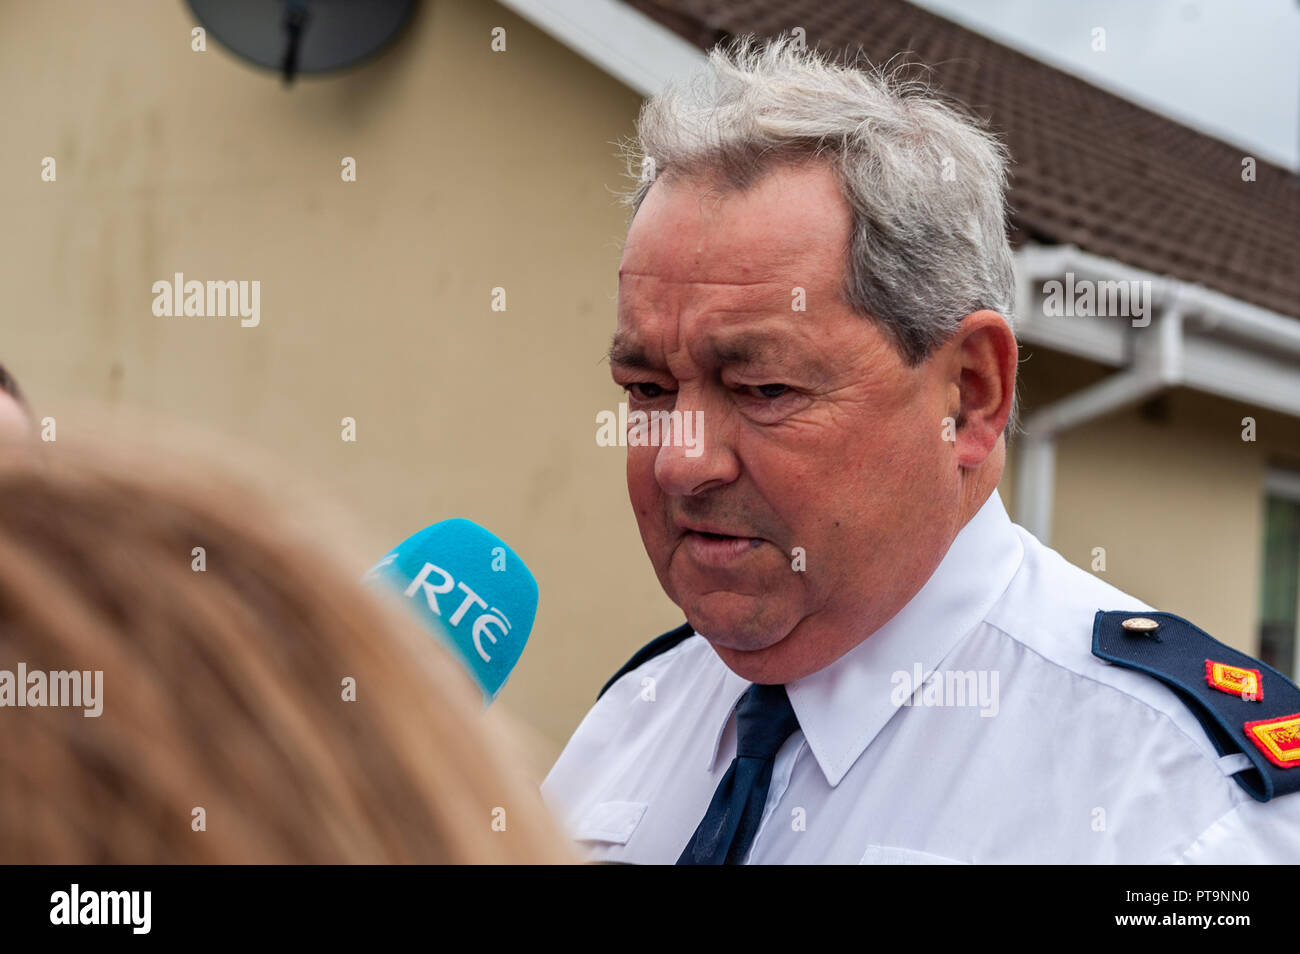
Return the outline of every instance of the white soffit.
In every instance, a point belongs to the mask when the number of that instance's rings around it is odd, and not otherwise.
[[[679,81],[698,73],[706,57],[701,50],[640,12],[617,0],[497,0],[500,4],[527,20],[643,96],[657,94],[669,81]]]

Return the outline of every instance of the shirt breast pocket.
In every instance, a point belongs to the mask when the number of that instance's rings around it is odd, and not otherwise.
[[[958,865],[967,863],[949,857],[916,850],[876,845],[868,845],[866,851],[858,864],[911,865]]]
[[[624,801],[607,801],[595,804],[580,818],[575,831],[575,839],[606,844],[625,845],[639,824],[649,803]]]

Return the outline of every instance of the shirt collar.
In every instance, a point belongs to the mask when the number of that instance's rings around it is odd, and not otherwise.
[[[902,703],[892,678],[895,672],[907,672],[909,680],[918,666],[925,675],[935,669],[962,638],[985,617],[1012,580],[1022,561],[1023,547],[996,489],[956,536],[946,554],[927,582],[896,615],[853,649],[823,669],[786,685],[787,691],[805,737],[829,785],[836,786]],[[750,683],[723,667],[726,674],[720,689],[733,700],[717,732],[709,765],[713,769],[722,736],[733,709]]]

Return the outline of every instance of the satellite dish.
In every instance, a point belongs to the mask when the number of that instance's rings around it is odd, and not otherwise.
[[[288,84],[297,73],[314,74],[325,73],[352,66],[378,53],[401,33],[414,11],[416,0],[187,0],[192,11],[206,32],[246,61],[280,72]]]

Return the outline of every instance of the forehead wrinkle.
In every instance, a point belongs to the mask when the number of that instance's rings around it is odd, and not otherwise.
[[[609,365],[630,369],[661,370],[665,361],[673,357],[655,354],[660,342],[644,340],[644,335],[668,330],[669,325],[679,338],[678,347],[696,367],[731,365],[742,366],[768,362],[802,372],[825,371],[825,363],[816,354],[815,337],[805,318],[794,318],[787,310],[785,291],[788,281],[772,279],[743,282],[683,281],[624,268],[619,276],[632,276],[639,284],[648,278],[651,285],[639,294],[624,294],[620,300],[619,327],[614,333],[608,355]],[[778,302],[762,289],[774,286],[783,290]],[[729,287],[745,290],[726,293]]]
[[[618,326],[612,338],[608,354],[609,362],[630,366],[645,366],[646,345],[641,338],[647,333],[652,335],[671,326],[678,332],[705,341],[710,337],[706,329],[717,323],[747,322],[780,314],[781,305],[772,302],[770,296],[746,291],[732,295],[710,293],[711,289],[726,283],[706,283],[707,287],[695,295],[672,294],[664,295],[625,296],[619,302]],[[738,284],[748,287],[783,283],[764,281]],[[669,282],[674,286],[696,284]]]
[[[627,268],[622,268],[619,273],[619,277],[630,276],[674,284],[689,285],[749,287],[749,286],[772,285],[787,287],[799,283],[780,279],[758,279],[750,281],[728,280],[714,280],[698,278],[672,278],[652,272],[645,272]]]

